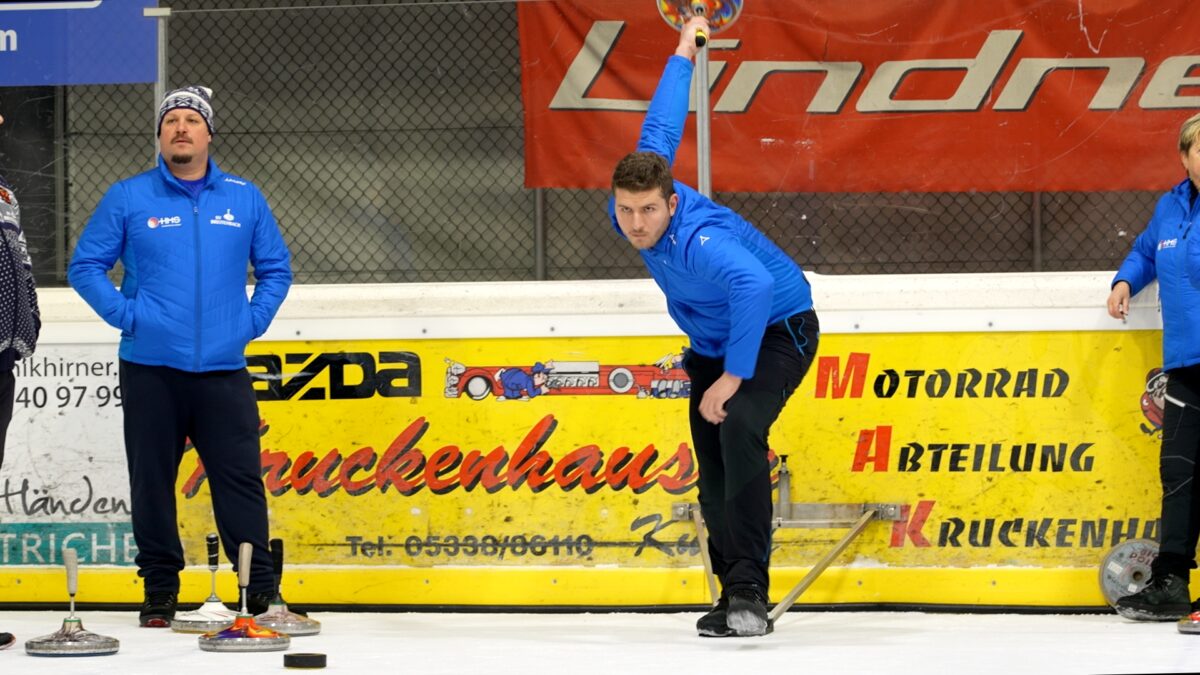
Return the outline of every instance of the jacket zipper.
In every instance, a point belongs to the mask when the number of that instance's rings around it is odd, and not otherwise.
[[[200,262],[202,258],[200,250],[201,242],[200,227],[199,204],[203,189],[193,202],[194,223],[195,291],[194,337],[195,341],[194,358],[194,368],[197,373],[200,369],[201,357],[201,270]]]
[[[1185,284],[1190,283],[1190,281],[1187,277],[1187,259],[1186,246],[1183,244],[1187,239],[1196,217],[1194,204],[1189,204],[1185,198],[1185,207],[1184,211],[1188,214],[1188,221],[1184,232],[1181,237],[1181,244],[1179,248],[1183,249],[1182,277]],[[1162,309],[1161,287],[1158,298],[1158,310],[1161,315]]]
[[[1184,211],[1188,217],[1188,223],[1182,236],[1182,240],[1186,241],[1188,235],[1195,221],[1196,215],[1196,203],[1200,201],[1198,198],[1195,203],[1185,197],[1184,202]]]
[[[1183,261],[1181,266],[1183,281],[1185,285],[1189,283],[1187,268],[1188,262],[1187,249],[1183,242],[1186,242],[1195,220],[1194,204],[1189,203],[1185,198],[1185,208],[1184,210],[1188,217],[1187,225],[1181,239],[1181,243],[1180,247],[1183,251]],[[1160,290],[1159,305],[1159,310],[1161,314],[1161,292]]]

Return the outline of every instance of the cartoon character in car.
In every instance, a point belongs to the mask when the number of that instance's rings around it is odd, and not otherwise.
[[[546,385],[548,371],[553,370],[554,361],[549,361],[548,365],[541,362],[536,362],[528,373],[519,368],[502,368],[496,372],[495,378],[503,388],[503,394],[497,396],[497,400],[513,399],[528,400],[540,395],[550,393],[550,388]]]

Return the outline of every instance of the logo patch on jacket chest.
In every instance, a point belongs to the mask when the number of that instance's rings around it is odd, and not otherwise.
[[[210,224],[237,228],[241,228],[241,223],[236,220],[236,216],[232,214],[231,209],[227,209],[225,213],[210,220]]]
[[[147,220],[147,226],[151,229],[174,227],[178,227],[182,226],[182,218],[178,215],[174,216],[152,217]]]

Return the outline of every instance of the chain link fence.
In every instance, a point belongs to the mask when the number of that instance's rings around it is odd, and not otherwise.
[[[646,275],[639,259],[607,223],[605,190],[527,190],[523,184],[523,115],[516,1],[208,0],[161,0],[174,11],[169,21],[169,87],[198,83],[214,88],[217,132],[212,152],[224,170],[249,178],[263,189],[291,247],[297,283],[327,283],[630,278]],[[1008,272],[1115,269],[1151,213],[1157,193],[719,194],[715,197],[757,224],[808,270],[833,274]],[[71,249],[102,194],[115,181],[149,168],[155,154],[153,85],[46,87],[61,103],[61,164],[48,173],[63,176],[65,209],[26,222],[41,284],[62,286]]]

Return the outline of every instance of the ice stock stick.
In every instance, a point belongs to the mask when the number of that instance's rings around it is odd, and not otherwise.
[[[78,588],[78,555],[76,550],[72,548],[65,548],[62,553],[63,562],[66,569],[67,579],[67,588],[70,600],[70,617],[74,617],[75,611],[75,598]]]
[[[240,589],[241,599],[241,613],[248,615],[248,587],[250,580],[250,573],[253,550],[252,544],[248,542],[244,542],[239,545],[238,568],[238,581]]]
[[[217,590],[216,574],[219,568],[219,542],[218,537],[215,533],[211,533],[206,536],[208,566],[210,573],[210,595],[207,601],[219,601]]]
[[[695,1],[691,3],[691,12],[697,16],[707,16],[707,6],[705,2],[701,1]],[[697,29],[695,36],[695,43],[697,47],[702,48],[707,44],[708,38],[706,31],[702,29]]]
[[[283,540],[278,538],[270,539],[270,549],[272,554],[273,574],[275,578],[277,588],[276,589],[278,594],[283,570],[284,548]]]
[[[208,564],[210,571],[217,571],[219,567],[219,542],[218,537],[215,533],[211,533],[206,536],[207,554]]]

